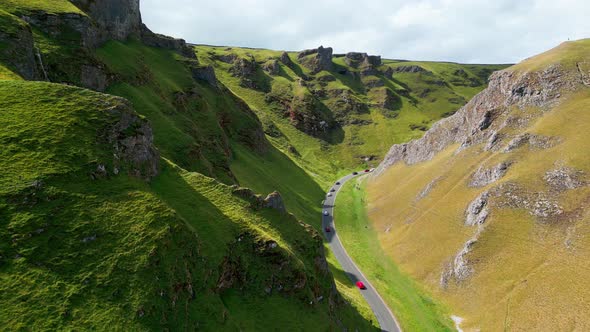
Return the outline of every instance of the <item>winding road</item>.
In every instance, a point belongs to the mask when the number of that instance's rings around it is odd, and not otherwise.
[[[338,235],[334,222],[334,210],[337,194],[345,183],[358,175],[349,174],[337,181],[341,185],[335,185],[330,189],[335,189],[331,196],[327,196],[324,202],[322,212],[322,228],[332,251],[339,262],[343,270],[354,284],[358,281],[362,281],[367,288],[362,290],[359,289],[374,313],[378,321],[382,331],[393,332],[400,332],[401,330],[393,314],[375,289],[352,260],[344,248]],[[324,215],[324,211],[328,211],[328,216]],[[327,226],[331,231],[326,233]],[[366,172],[359,172],[360,176]]]

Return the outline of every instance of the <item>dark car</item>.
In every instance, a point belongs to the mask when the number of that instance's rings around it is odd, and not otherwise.
[[[351,173],[354,175],[358,175],[360,173],[356,172]]]
[[[370,172],[370,171],[371,170],[367,169],[363,172],[367,173]]]
[[[335,192],[336,191],[333,187],[330,191],[331,192]]]
[[[328,226],[326,227],[325,228],[325,232],[330,233],[331,232],[331,228]]]
[[[341,185],[341,183],[340,182],[336,182],[336,185]]]
[[[366,287],[362,281],[357,281],[356,284],[357,287],[362,290],[366,289]]]

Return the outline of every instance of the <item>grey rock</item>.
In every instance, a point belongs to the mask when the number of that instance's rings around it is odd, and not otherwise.
[[[571,168],[565,167],[561,167],[556,169],[549,171],[545,174],[544,179],[549,185],[552,189],[559,192],[569,190],[576,189],[587,185],[584,172]]]
[[[83,65],[81,68],[81,73],[80,78],[82,86],[100,92],[104,92],[109,84],[107,75],[105,69],[101,66]]]
[[[287,52],[283,52],[281,55],[279,60],[285,65],[290,68],[293,68],[294,66],[294,64],[289,55]]]
[[[423,199],[429,195],[430,193],[442,179],[442,177],[437,177],[425,186],[417,196],[415,199],[416,203],[417,202]]]
[[[281,194],[276,191],[267,196],[264,200],[264,207],[271,208],[282,212],[286,212],[286,210]]]
[[[408,143],[393,146],[380,165],[372,176],[379,176],[386,169],[398,162],[403,161],[409,165],[432,159],[436,154],[452,144],[461,143],[463,149],[489,140],[491,133],[499,131],[503,123],[496,121],[501,115],[508,114],[513,106],[522,109],[532,106],[546,108],[557,102],[564,91],[574,91],[582,85],[578,80],[571,80],[569,72],[562,72],[559,66],[553,66],[539,72],[527,72],[523,73],[506,70],[495,72],[490,78],[489,86],[453,115],[438,122],[421,138]],[[530,136],[518,138],[512,145],[517,146],[526,140],[533,148],[544,148],[553,146],[560,140],[553,138]]]
[[[97,45],[109,39],[124,41],[132,36],[140,38],[142,24],[139,0],[103,0],[99,1],[93,0],[71,0],[71,2],[90,16],[95,23],[97,31]]]
[[[46,78],[42,69],[42,58],[35,47],[32,33],[30,27],[26,26],[19,26],[14,23],[16,32],[12,33],[4,31],[0,31],[0,44],[3,44],[0,48],[0,55],[9,68],[26,80],[45,80]],[[13,16],[14,21],[19,19]]]
[[[427,70],[417,65],[404,65],[393,68],[393,73],[432,73]]]
[[[208,66],[197,66],[191,67],[191,72],[194,79],[200,81],[204,81],[208,83],[212,86],[214,87],[218,87],[218,80],[217,80],[214,68],[210,65]]]
[[[477,171],[473,174],[469,183],[469,187],[481,187],[486,186],[497,181],[503,177],[506,173],[511,165],[511,163],[507,162],[503,162],[490,168],[485,168],[482,166],[479,167]]]
[[[488,201],[490,197],[490,193],[486,191],[481,194],[474,200],[470,203],[466,211],[465,216],[465,225],[468,226],[483,225],[489,216]]]
[[[275,59],[272,59],[262,65],[262,69],[269,74],[275,76],[280,74],[280,68],[279,61]]]
[[[182,39],[178,39],[153,32],[143,24],[141,26],[141,38],[144,44],[148,46],[173,50],[184,56],[188,58],[196,59],[195,50],[191,47],[187,45],[186,41]]]
[[[312,74],[316,74],[322,70],[331,71],[333,67],[332,59],[333,57],[333,49],[329,47],[327,48],[321,46],[316,49],[304,50],[298,54],[298,60],[306,67],[311,70]]]
[[[113,151],[115,167],[127,170],[130,175],[149,180],[159,174],[159,161],[160,157],[158,152],[153,145],[153,132],[151,127],[147,121],[140,118],[132,112],[128,102],[124,101],[122,106],[112,108],[107,112],[120,119],[107,128],[105,134],[107,142],[113,146]]]

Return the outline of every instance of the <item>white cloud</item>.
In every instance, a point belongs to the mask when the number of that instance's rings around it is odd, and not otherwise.
[[[364,51],[390,58],[492,63],[516,62],[550,48],[569,38],[574,39],[590,37],[590,20],[586,17],[590,10],[590,1],[584,0],[494,0],[424,0],[420,1],[398,0],[375,0],[362,2],[350,0],[221,0],[214,1],[167,0],[142,0],[142,10],[144,21],[152,30],[198,43],[221,45],[261,47],[276,49],[297,50],[321,45],[334,47],[336,52]]]

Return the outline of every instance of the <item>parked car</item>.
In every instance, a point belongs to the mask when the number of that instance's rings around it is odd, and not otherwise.
[[[354,172],[351,174],[355,175],[358,175],[358,172]]]
[[[329,214],[330,213],[326,210],[323,212],[324,216],[328,216]]]
[[[363,172],[367,173],[370,172],[370,171],[371,170],[367,169]]]
[[[341,182],[336,182],[336,185],[341,185]]]
[[[332,192],[331,192],[327,193],[328,198],[329,197],[332,197],[333,196]]]
[[[356,284],[357,287],[362,290],[366,289],[366,287],[362,281],[357,281]]]
[[[333,187],[330,191],[331,192],[335,192],[336,191]]]
[[[330,233],[331,232],[331,228],[328,226],[326,227],[325,228],[325,232]]]

